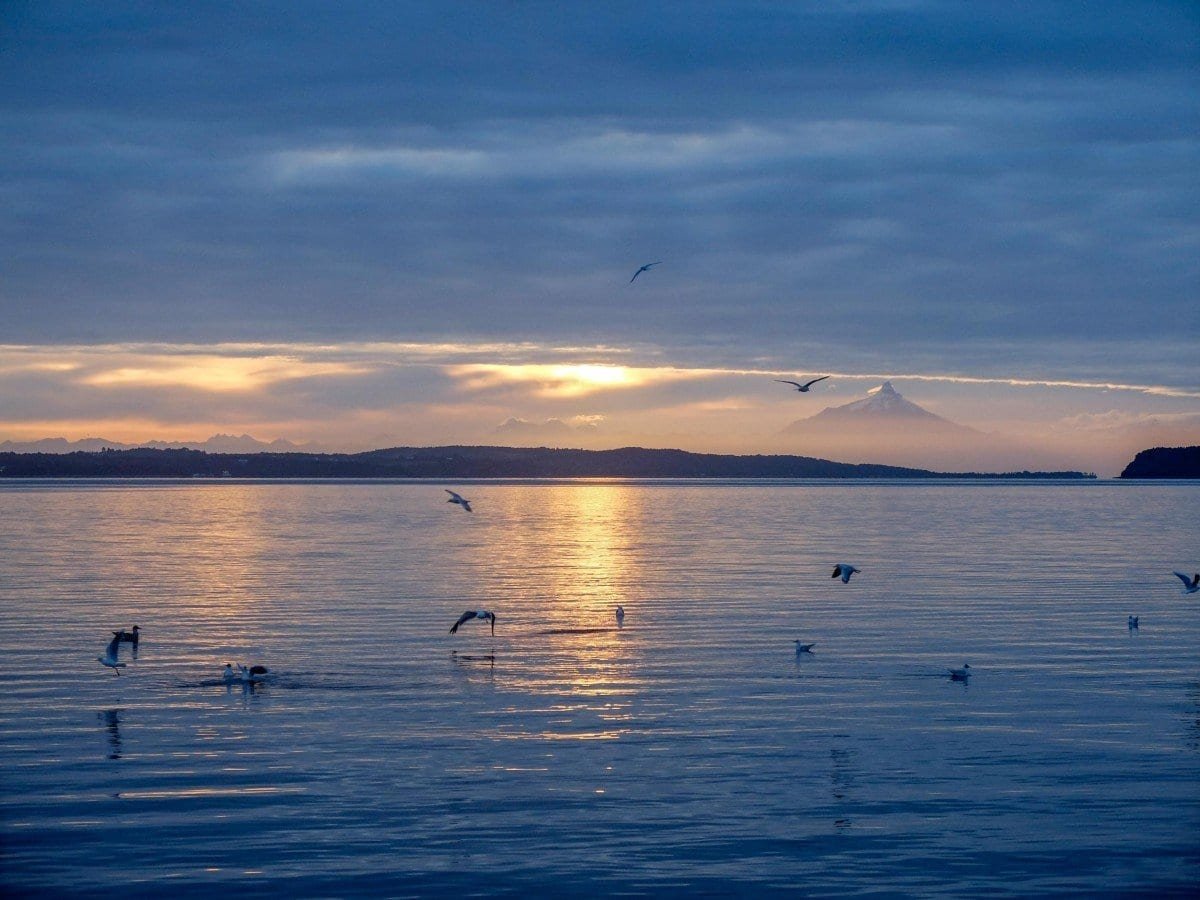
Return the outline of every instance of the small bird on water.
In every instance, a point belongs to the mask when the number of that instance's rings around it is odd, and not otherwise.
[[[849,564],[840,563],[835,566],[831,578],[840,578],[843,583],[848,583],[853,574],[862,571]]]
[[[460,505],[468,512],[472,512],[470,502],[459,494],[449,489],[443,489],[451,495],[447,502]]]
[[[801,383],[793,381],[774,379],[778,383],[783,383],[793,385],[800,392],[808,392],[813,384],[831,377],[832,376],[822,376],[805,383]]]
[[[496,617],[493,612],[485,610],[474,611],[468,610],[462,614],[450,629],[449,633],[453,634],[457,632],[460,626],[467,622],[475,619],[486,620],[490,621],[491,633],[494,635]]]
[[[951,680],[956,681],[967,681],[971,673],[969,664],[965,663],[961,668],[952,668],[946,669],[949,673]]]
[[[119,649],[120,639],[114,635],[113,639],[106,645],[105,655],[97,658],[100,663],[106,667],[113,669],[115,675],[120,676],[119,668],[126,667],[126,664],[119,661]]]
[[[1190,579],[1184,574],[1176,570],[1173,574],[1181,580],[1184,586],[1183,593],[1191,594],[1200,591],[1200,573],[1193,574]]]
[[[1134,630],[1138,629],[1139,625],[1138,623],[1139,617],[1131,615],[1128,618],[1128,626],[1129,630]]]
[[[641,274],[650,270],[654,266],[661,264],[662,261],[657,261],[643,265],[634,273],[629,283],[632,283]]]
[[[130,643],[136,648],[139,642],[139,627],[135,624],[130,632],[122,630],[112,632],[119,642],[126,642]]]
[[[796,648],[796,652],[798,655],[802,653],[811,653],[815,643],[802,644],[798,639],[794,641]]]

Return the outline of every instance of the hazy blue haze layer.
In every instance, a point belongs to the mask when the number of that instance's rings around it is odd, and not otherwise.
[[[23,894],[157,896],[689,893],[929,896],[1187,893],[1200,882],[1200,595],[1183,596],[1171,570],[1200,564],[1200,484],[511,483],[453,485],[473,501],[473,515],[446,503],[442,485],[220,483],[29,483],[0,485],[0,776],[0,888]],[[110,630],[139,624],[145,637],[119,679],[96,662]],[[249,693],[219,682],[225,661],[269,664],[278,680]],[[495,610],[496,637],[481,623],[446,632],[465,608]],[[967,685],[950,682],[944,669],[968,661],[977,673]],[[839,560],[863,569],[847,586],[828,577]],[[794,638],[817,642],[813,655],[795,655]],[[618,602],[628,611],[623,631],[612,620]]]

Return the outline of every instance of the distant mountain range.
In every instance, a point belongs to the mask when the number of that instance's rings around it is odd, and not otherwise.
[[[196,442],[170,442],[153,440],[141,443],[130,444],[98,438],[88,438],[72,441],[60,437],[23,442],[7,440],[0,442],[0,452],[25,453],[49,453],[94,452],[107,449],[124,450],[139,448],[165,449],[190,449],[216,453],[295,452],[319,452],[320,448],[310,444],[297,444],[282,439],[266,442],[258,440],[247,434],[238,435],[216,434],[204,441]]]
[[[799,456],[740,456],[691,453],[685,451],[633,448],[600,451],[564,449],[450,446],[446,447],[402,447],[351,454],[285,453],[263,452],[243,454],[209,453],[196,450],[143,448],[62,453],[0,453],[0,478],[179,478],[202,477],[285,478],[421,478],[438,479],[572,477],[731,478],[883,478],[997,477],[972,473],[945,474],[923,469],[867,464],[852,464]],[[1039,473],[1021,472],[1006,476],[1030,478],[1088,478],[1079,472]]]

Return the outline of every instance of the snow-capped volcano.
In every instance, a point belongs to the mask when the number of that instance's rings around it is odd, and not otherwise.
[[[781,435],[813,435],[821,433],[855,431],[866,428],[871,430],[904,427],[909,435],[914,427],[927,434],[954,432],[962,435],[979,434],[975,430],[947,420],[906,399],[896,391],[890,381],[885,381],[881,386],[871,391],[867,397],[841,406],[827,408],[813,416],[793,422],[781,431]]]

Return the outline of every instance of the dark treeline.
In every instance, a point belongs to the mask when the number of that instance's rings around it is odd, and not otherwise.
[[[566,449],[449,446],[418,448],[403,447],[352,454],[281,453],[224,454],[182,449],[138,449],[50,454],[0,453],[0,478],[176,478],[205,477],[278,478],[424,478],[433,479],[554,477],[907,478],[965,477],[980,478],[1094,478],[1081,472],[983,474],[977,473],[939,473],[927,470],[882,465],[842,463],[808,457],[784,455],[724,455],[637,448],[595,451]]]
[[[1200,479],[1200,446],[1171,448],[1156,448],[1144,450],[1138,453],[1134,459],[1121,473],[1120,478],[1173,478]]]

